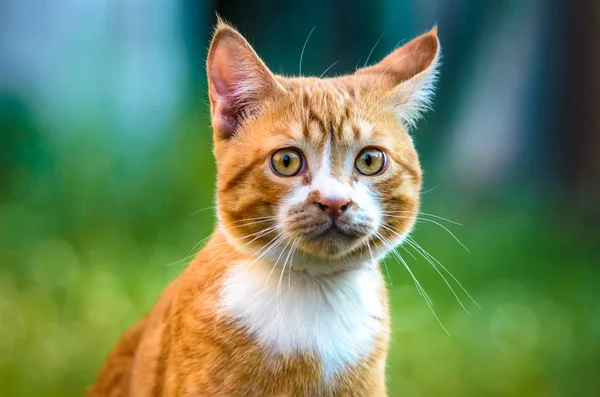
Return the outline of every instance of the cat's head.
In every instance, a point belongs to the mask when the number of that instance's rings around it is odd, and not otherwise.
[[[231,26],[219,22],[209,51],[207,67],[215,152],[218,170],[217,199],[220,228],[235,247],[260,260],[315,272],[332,271],[380,257],[405,238],[413,226],[419,206],[422,173],[412,139],[407,131],[429,105],[440,52],[436,28],[393,51],[377,64],[360,69],[353,74],[334,78],[288,77],[274,75],[260,59],[246,40]]]

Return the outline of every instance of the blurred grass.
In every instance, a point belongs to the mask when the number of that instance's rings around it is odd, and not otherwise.
[[[180,273],[187,261],[180,261],[213,227],[214,168],[205,118],[184,119],[168,142],[146,156],[148,161],[131,165],[127,155],[135,146],[118,155],[109,142],[90,132],[83,141],[59,140],[41,142],[44,153],[55,153],[47,158],[44,167],[33,170],[25,165],[12,168],[0,210],[0,395],[62,396],[79,394],[93,379],[104,358],[121,333],[151,307],[166,284]],[[436,314],[452,336],[446,334],[415,289],[402,265],[388,258],[394,336],[387,369],[390,396],[552,396],[597,395],[595,372],[600,354],[600,268],[600,244],[594,229],[549,205],[544,209],[538,200],[466,200],[457,191],[438,189],[425,195],[423,210],[463,223],[462,227],[447,225],[471,250],[467,252],[443,230],[432,223],[419,223],[413,238],[450,269],[482,306],[480,310],[455,286],[470,315],[464,312],[440,276],[424,259],[399,250],[432,298]]]

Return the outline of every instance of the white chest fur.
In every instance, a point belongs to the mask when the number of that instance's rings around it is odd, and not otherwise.
[[[226,314],[238,319],[261,344],[275,353],[291,354],[300,351],[311,351],[320,358],[324,376],[326,379],[365,358],[373,351],[376,336],[383,330],[379,319],[384,315],[384,307],[381,298],[382,283],[377,268],[354,270],[327,276],[312,276],[302,273],[295,273],[281,277],[277,268],[269,277],[270,270],[256,266],[248,269],[246,263],[240,263],[231,269],[222,291],[222,307]]]

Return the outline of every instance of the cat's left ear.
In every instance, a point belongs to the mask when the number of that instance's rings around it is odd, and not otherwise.
[[[260,110],[261,103],[284,90],[244,37],[232,27],[219,19],[209,51],[207,61],[207,72],[212,121],[215,137],[226,139],[231,138],[244,120]]]
[[[373,81],[374,88],[392,93],[389,97],[401,120],[409,126],[414,126],[416,122],[424,111],[428,109],[434,92],[434,87],[441,55],[440,54],[441,49],[437,33],[437,25],[434,28],[393,51],[377,64],[358,70],[355,74],[361,76],[361,80],[369,76]]]

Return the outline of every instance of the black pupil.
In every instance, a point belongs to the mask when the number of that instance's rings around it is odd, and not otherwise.
[[[290,163],[291,163],[291,159],[290,155],[286,154],[284,154],[282,160],[283,160],[283,164],[286,168],[289,167]]]
[[[370,153],[369,155],[368,153],[366,154],[364,154],[363,159],[364,157],[365,164],[370,167],[371,166],[373,161],[373,158]]]

